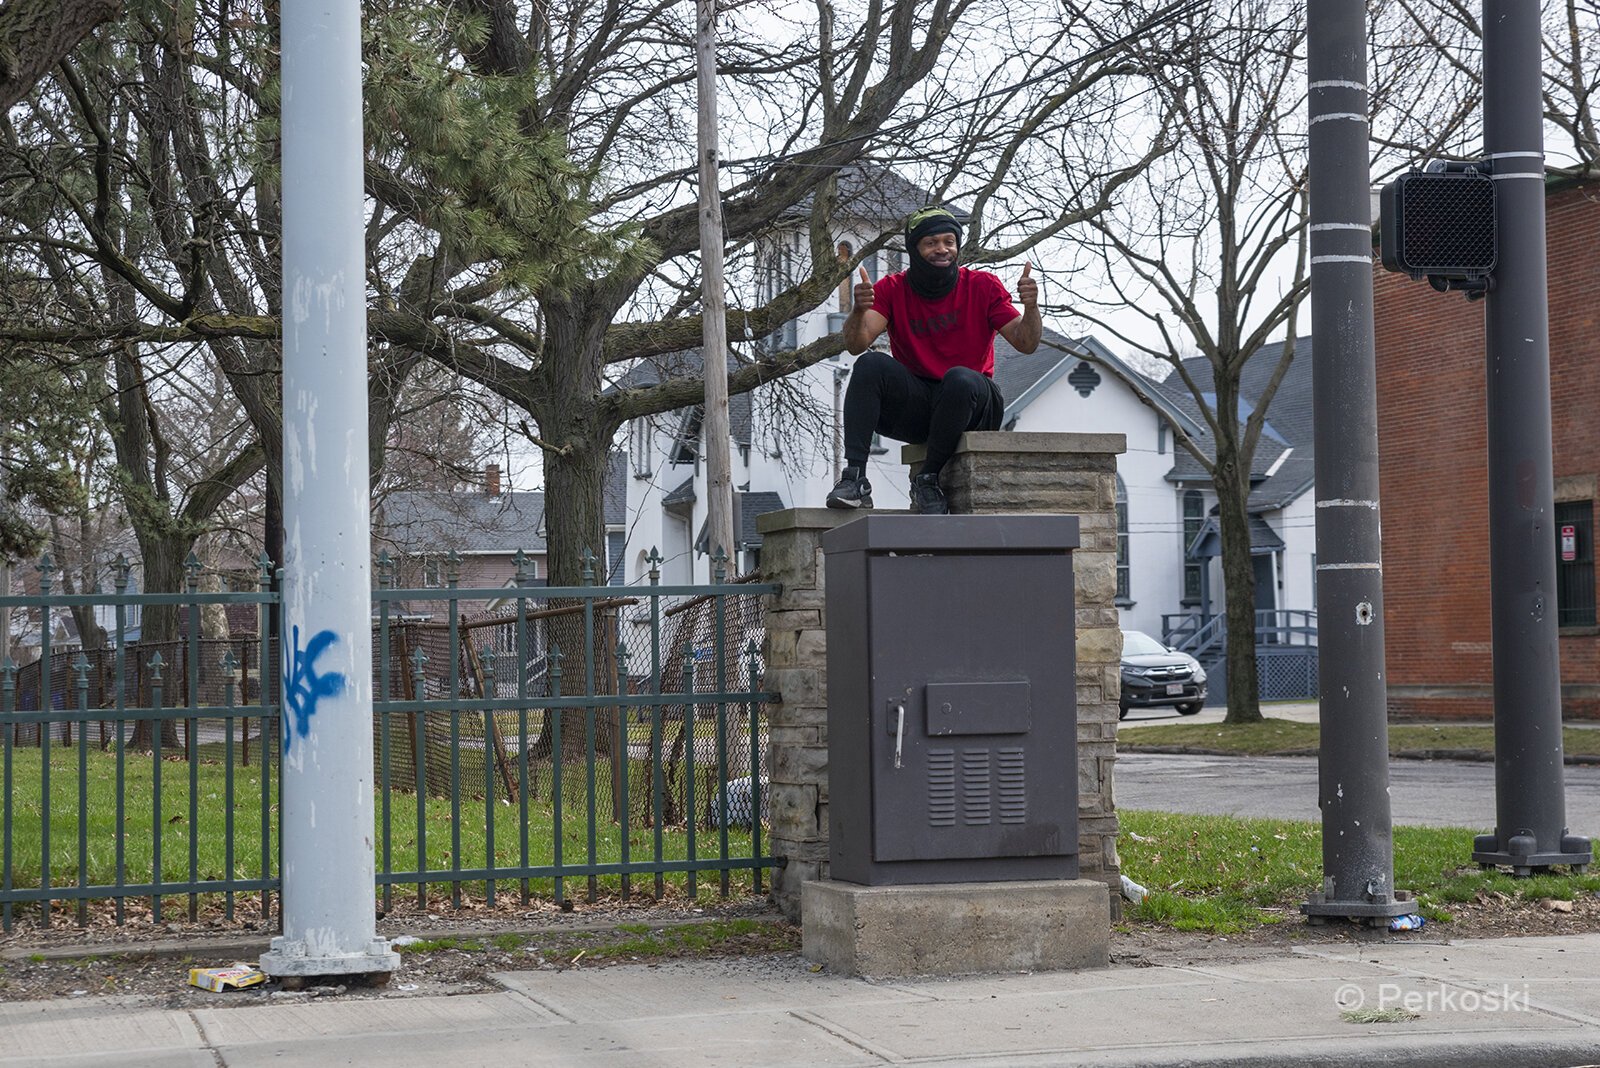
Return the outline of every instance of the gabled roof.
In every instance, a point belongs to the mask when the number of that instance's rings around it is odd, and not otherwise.
[[[493,498],[481,492],[461,492],[405,491],[388,494],[378,506],[374,533],[400,553],[413,554],[455,551],[463,553],[486,553],[545,552],[547,545],[543,532],[544,500],[543,492],[510,492]]]
[[[1312,337],[1298,337],[1292,361],[1272,401],[1252,460],[1252,492],[1247,506],[1252,513],[1281,509],[1307,491],[1314,481],[1314,449],[1312,407]],[[1262,347],[1246,364],[1241,377],[1241,421],[1248,417],[1268,384],[1286,343],[1276,342]],[[1179,375],[1173,372],[1158,387],[1178,407],[1204,426],[1197,402]],[[1180,446],[1167,480],[1177,482],[1208,483],[1211,477],[1194,457]],[[1213,398],[1211,365],[1205,357],[1194,357],[1184,361],[1182,366],[1208,398]],[[1204,432],[1193,436],[1209,452],[1213,445],[1210,433]]]
[[[668,506],[679,505],[694,502],[697,498],[694,486],[694,479],[692,475],[681,484],[662,498],[662,506]]]
[[[1194,560],[1202,560],[1218,556],[1222,553],[1219,518],[1213,515],[1207,517],[1192,542],[1186,548],[1187,558]],[[1283,549],[1285,544],[1279,535],[1256,513],[1249,516],[1249,525],[1252,555],[1264,555]]]
[[[607,387],[606,392],[651,386],[676,378],[701,376],[703,366],[702,350],[696,347],[638,360],[614,385]],[[749,392],[729,395],[730,432],[735,444],[748,447],[752,441],[752,399]],[[731,374],[743,365],[730,354],[728,358],[728,369]]]
[[[757,518],[770,512],[783,510],[786,506],[778,493],[769,491],[749,492],[735,490],[733,494],[734,528],[741,550],[759,548],[763,542],[763,535],[757,530]],[[708,552],[708,519],[702,525],[696,539],[695,551],[703,553]]]
[[[910,213],[935,201],[933,194],[902,177],[891,169],[873,163],[848,165],[839,169],[837,185],[838,210],[841,215],[862,219],[886,229],[899,227]],[[780,217],[790,221],[807,219],[815,197],[808,193],[784,211]],[[968,214],[952,205],[944,205],[964,224],[969,218]]]
[[[1056,382],[1086,360],[1099,364],[1139,393],[1148,396],[1168,422],[1181,425],[1190,433],[1199,433],[1203,427],[1160,390],[1155,383],[1116,356],[1094,337],[1069,338],[1047,328],[1043,332],[1039,348],[1032,354],[1020,355],[997,333],[995,340],[995,380],[1007,402],[1005,421],[1009,423]]]

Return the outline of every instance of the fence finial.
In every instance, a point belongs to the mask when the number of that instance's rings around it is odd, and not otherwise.
[[[595,556],[588,546],[584,546],[582,557],[583,564],[582,573],[584,585],[593,585],[595,581]]]
[[[162,679],[162,673],[165,662],[159,652],[156,652],[147,663],[150,670],[152,682],[159,683]]]
[[[712,555],[713,567],[713,581],[720,584],[725,581],[727,572],[728,554],[720,544]]]
[[[86,690],[88,686],[88,674],[91,664],[85,653],[81,649],[73,663],[75,687],[80,690]]]
[[[449,586],[453,587],[459,585],[462,557],[453,547],[446,556],[447,570],[446,579]]]
[[[35,566],[40,573],[40,589],[41,595],[48,595],[52,589],[53,583],[52,575],[55,569],[55,565],[50,553],[46,551]]]
[[[392,587],[394,580],[394,562],[386,550],[381,550],[377,558],[378,576],[380,588],[387,589]]]
[[[187,592],[197,592],[201,567],[201,563],[195,552],[191,550],[185,559],[184,566],[186,574],[186,584]]]
[[[113,578],[114,586],[118,594],[125,593],[130,583],[131,565],[125,553],[119,553],[113,566]]]
[[[655,585],[659,584],[660,576],[660,565],[664,560],[657,547],[653,546],[645,559],[650,565],[648,575],[650,584]]]
[[[531,561],[527,553],[523,549],[518,549],[513,558],[515,573],[515,583],[518,588],[526,588],[532,584],[533,577],[530,569]]]
[[[273,560],[263,551],[257,558],[258,573],[258,584],[261,589],[271,588],[273,573]]]

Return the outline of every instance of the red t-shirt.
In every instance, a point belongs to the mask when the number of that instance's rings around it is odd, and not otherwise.
[[[875,282],[873,309],[886,318],[892,356],[917,376],[937,380],[954,367],[967,367],[992,377],[994,368],[994,337],[998,330],[1019,316],[1003,283],[992,273],[961,268],[954,289],[942,299],[929,302],[912,291],[904,271],[889,275]]]

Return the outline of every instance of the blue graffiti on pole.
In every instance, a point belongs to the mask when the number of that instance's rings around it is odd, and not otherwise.
[[[317,658],[338,639],[332,630],[323,630],[311,638],[302,652],[299,643],[299,626],[292,627],[292,645],[290,661],[284,677],[284,699],[293,715],[292,734],[290,721],[285,720],[283,743],[285,755],[289,750],[294,733],[303,738],[309,734],[310,721],[317,711],[318,702],[325,697],[332,697],[341,693],[345,684],[345,675],[333,672],[318,674],[314,669]]]

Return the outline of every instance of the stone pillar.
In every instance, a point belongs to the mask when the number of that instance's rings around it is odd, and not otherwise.
[[[1116,846],[1118,827],[1113,794],[1113,769],[1120,694],[1121,631],[1115,602],[1116,542],[1115,489],[1116,457],[1127,450],[1123,434],[1024,433],[998,431],[965,433],[941,477],[953,513],[980,514],[1009,513],[1073,514],[1079,516],[1081,547],[1075,553],[1080,872],[1083,878],[1101,878],[1109,884],[1113,915],[1120,915],[1120,867]],[[926,448],[908,445],[901,450],[904,463],[919,467]]]
[[[787,510],[760,515],[762,581],[782,584],[780,593],[766,596],[765,687],[780,696],[768,709],[768,803],[772,856],[788,858],[772,875],[773,899],[791,921],[799,922],[802,883],[828,877],[827,698],[824,563],[821,539],[823,533],[859,517],[860,512],[812,508]]]

